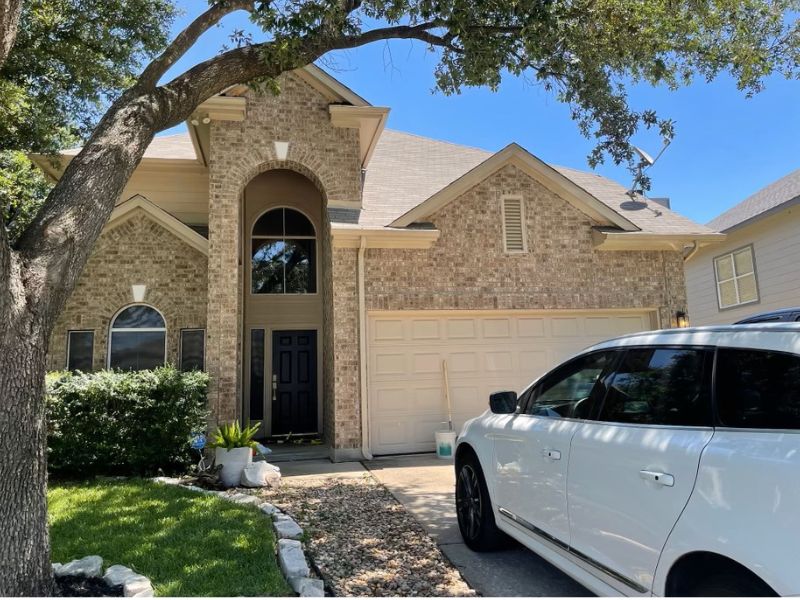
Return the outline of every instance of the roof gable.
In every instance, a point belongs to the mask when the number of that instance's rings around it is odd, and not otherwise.
[[[721,214],[708,223],[709,228],[721,231],[729,230],[766,216],[790,203],[800,202],[800,168],[768,185]]]
[[[425,201],[393,221],[390,225],[394,227],[406,227],[429,216],[502,168],[512,164],[600,224],[613,225],[625,231],[636,231],[640,228],[596,198],[559,171],[548,165],[517,144],[512,143],[431,196]]]
[[[123,223],[136,214],[143,212],[149,217],[174,235],[179,239],[207,256],[209,251],[208,240],[191,228],[141,195],[137,194],[117,205],[112,212],[106,225],[106,229],[115,227]]]

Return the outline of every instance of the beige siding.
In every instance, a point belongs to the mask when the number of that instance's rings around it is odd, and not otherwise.
[[[728,239],[722,244],[711,246],[700,251],[685,266],[690,323],[694,325],[729,324],[758,312],[800,305],[800,208],[794,207],[728,234]],[[720,310],[718,304],[713,263],[715,257],[751,244],[753,245],[760,302],[733,308]]]
[[[143,196],[181,221],[189,225],[206,225],[208,221],[208,212],[209,184],[207,171],[198,165],[197,167],[179,168],[168,170],[152,170],[141,167],[135,171],[120,197],[119,202],[124,201],[138,194]]]

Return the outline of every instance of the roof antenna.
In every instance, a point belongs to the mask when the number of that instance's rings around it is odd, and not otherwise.
[[[644,185],[647,180],[645,175],[645,171],[654,165],[671,143],[671,138],[665,137],[663,142],[663,146],[654,158],[641,148],[633,146],[633,150],[638,154],[639,158],[631,189],[626,192],[633,203],[647,205],[646,201]]]

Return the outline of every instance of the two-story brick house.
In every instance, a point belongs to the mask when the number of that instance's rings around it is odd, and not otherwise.
[[[491,390],[518,388],[566,356],[595,341],[626,332],[675,325],[678,314],[687,310],[682,260],[684,247],[712,243],[721,236],[661,206],[632,201],[621,185],[594,174],[548,165],[515,144],[494,153],[384,129],[388,109],[371,105],[313,65],[281,77],[281,95],[259,95],[240,85],[202,104],[187,123],[188,132],[155,138],[123,193],[51,338],[49,368],[147,367],[165,362],[206,369],[212,375],[211,406],[215,420],[263,420],[265,434],[320,433],[336,459],[432,449],[434,433],[447,419],[443,381],[446,368],[456,424],[483,411]],[[55,178],[61,173],[44,160],[39,163]]]

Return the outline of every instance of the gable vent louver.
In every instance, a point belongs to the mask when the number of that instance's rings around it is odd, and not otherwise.
[[[504,242],[506,252],[524,252],[526,248],[524,226],[524,209],[521,197],[503,197],[502,202]]]

